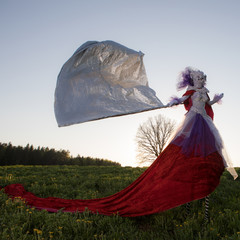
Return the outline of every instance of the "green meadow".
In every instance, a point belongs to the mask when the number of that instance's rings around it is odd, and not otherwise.
[[[143,239],[150,240],[156,240],[160,239],[167,240],[195,240],[202,239],[206,240],[217,239],[240,239],[240,183],[239,179],[234,181],[228,172],[224,172],[219,186],[210,197],[210,223],[204,224],[204,201],[194,201],[191,206],[191,212],[186,218],[185,213],[185,206],[181,206],[164,212],[146,216],[131,218],[121,217],[117,215],[109,216],[96,215],[90,214],[87,210],[83,213],[64,213],[60,211],[56,213],[49,213],[46,211],[41,211],[28,207],[24,202],[17,198],[13,200],[6,195],[3,190],[0,193],[0,239],[21,240],[36,239],[40,240],[53,239],[61,240],[66,239],[102,240],[106,239],[117,240],[139,240]],[[135,180],[146,169],[142,168],[137,168],[114,166],[28,166],[13,165],[15,166],[0,166],[0,186],[3,186],[14,183],[22,183],[28,192],[29,191],[40,197],[47,197],[51,196],[71,199],[80,198],[84,199],[104,197],[115,193],[123,189]],[[236,170],[240,173],[239,169]]]

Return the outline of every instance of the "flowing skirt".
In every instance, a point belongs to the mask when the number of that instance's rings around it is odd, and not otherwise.
[[[137,179],[130,185],[121,191],[113,195],[103,198],[84,200],[78,199],[72,200],[52,197],[44,198],[37,197],[33,193],[27,192],[21,184],[13,184],[5,187],[5,191],[9,196],[16,197],[21,197],[25,199],[28,205],[40,209],[45,209],[50,212],[56,212],[60,209],[65,212],[82,212],[87,209],[91,212],[106,215],[118,214],[125,217],[132,217],[151,214],[164,211],[194,200],[203,198],[213,192],[218,185],[225,166],[222,151],[222,142],[217,130],[210,119],[199,114],[189,112],[186,117],[183,123],[176,133],[172,140],[164,150],[148,169]]]

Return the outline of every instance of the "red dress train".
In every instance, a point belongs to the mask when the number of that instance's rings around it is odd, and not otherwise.
[[[223,156],[221,153],[222,143],[218,132],[212,122],[213,112],[204,104],[204,108],[198,105],[197,93],[194,97],[190,97],[185,105],[189,111],[186,116],[183,124],[170,143],[154,162],[141,176],[125,189],[113,195],[103,198],[84,200],[78,199],[74,200],[57,198],[53,197],[43,198],[37,197],[33,193],[27,192],[21,184],[13,184],[5,187],[5,193],[12,197],[21,197],[25,199],[28,205],[40,209],[45,209],[50,212],[56,212],[61,209],[64,212],[83,212],[86,208],[91,212],[106,215],[118,214],[125,217],[132,217],[151,214],[164,211],[194,200],[203,198],[213,192],[218,185],[222,174],[225,169]],[[188,92],[187,95],[194,96],[195,91]]]
[[[215,152],[206,157],[187,157],[181,153],[181,148],[171,143],[160,155],[155,161],[139,178],[126,188],[116,194],[103,198],[87,200],[71,200],[52,197],[44,198],[37,197],[33,193],[27,192],[21,184],[12,184],[5,187],[5,191],[9,196],[16,197],[21,197],[25,199],[28,205],[40,209],[45,209],[50,212],[56,212],[61,209],[62,211],[69,212],[84,211],[87,207],[90,212],[107,215],[118,214],[121,216],[132,217],[156,213],[170,209],[190,201],[203,198],[213,192],[219,183],[220,177],[224,169],[222,158],[217,152]]]

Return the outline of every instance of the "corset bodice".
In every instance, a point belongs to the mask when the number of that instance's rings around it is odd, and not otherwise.
[[[202,115],[207,115],[205,108],[206,103],[209,101],[209,98],[207,94],[208,90],[205,88],[201,89],[197,89],[191,97],[192,102],[192,106],[190,110],[201,114]]]

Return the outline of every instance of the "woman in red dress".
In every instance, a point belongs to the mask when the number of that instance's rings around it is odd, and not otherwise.
[[[203,72],[192,68],[188,67],[181,73],[178,85],[178,90],[185,88],[188,88],[182,98],[175,98],[167,105],[170,106],[177,105],[183,103],[187,111],[188,111],[182,124],[176,132],[171,143],[181,147],[181,152],[188,157],[198,157],[207,159],[211,154],[216,153],[216,158],[211,160],[212,162],[218,161],[223,164],[236,180],[238,175],[234,169],[232,164],[225,151],[223,142],[218,131],[213,122],[214,113],[211,106],[222,99],[223,94],[215,95],[213,100],[211,102],[208,95],[209,89],[205,88],[206,80],[206,76]],[[205,218],[208,218],[208,195],[206,198]],[[210,163],[206,161],[206,169]],[[186,208],[189,210],[189,203]]]

